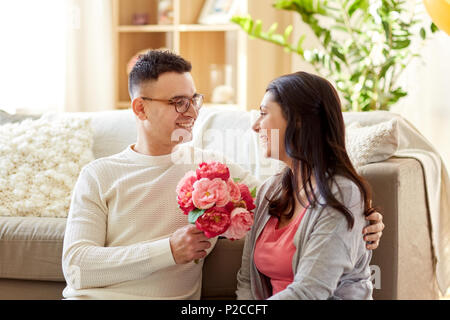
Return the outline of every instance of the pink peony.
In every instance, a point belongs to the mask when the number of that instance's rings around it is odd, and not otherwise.
[[[243,208],[237,208],[232,211],[231,216],[231,223],[227,230],[221,235],[229,239],[234,240],[243,238],[250,229],[253,224],[253,213],[248,211]]]
[[[230,178],[227,182],[228,191],[230,196],[230,200],[236,202],[240,200],[241,196],[241,194],[239,186],[231,179]]]
[[[209,209],[201,216],[196,220],[196,227],[200,230],[204,231],[205,236],[209,238],[213,238],[214,237],[222,234],[230,225],[230,214],[224,208],[218,207],[214,207]]]
[[[188,171],[179,182],[176,188],[176,193],[178,194],[182,188],[193,190],[193,185],[197,180],[195,171]]]
[[[235,208],[236,207],[235,204],[235,202],[234,204],[231,200],[224,208],[228,211],[227,212],[231,214],[231,213]]]
[[[246,209],[249,211],[255,209],[254,200],[248,187],[244,184],[238,184],[241,194],[242,199],[245,203]]]
[[[226,205],[229,201],[229,197],[227,185],[222,179],[218,178],[211,180],[206,178],[202,178],[193,184],[194,190],[192,196],[193,203],[197,208],[202,209],[208,209],[215,205],[221,207]]]
[[[230,177],[229,169],[226,165],[219,162],[205,162],[201,163],[196,171],[197,177],[197,179],[207,178],[211,180],[216,179],[214,178],[219,178],[226,182],[227,182]]]
[[[178,184],[176,188],[177,196],[177,200],[179,207],[183,210],[184,214],[188,214],[192,210],[195,208],[192,199],[194,189],[193,184],[197,181],[196,177],[196,173],[193,171],[188,171]]]

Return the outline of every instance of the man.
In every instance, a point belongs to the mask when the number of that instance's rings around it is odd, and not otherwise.
[[[65,235],[63,253],[63,269],[67,284],[62,296],[69,299],[200,299],[202,260],[197,264],[192,260],[204,258],[212,249],[216,240],[210,240],[193,225],[188,225],[187,219],[177,207],[175,188],[179,181],[188,170],[195,170],[199,162],[210,160],[224,161],[219,154],[194,149],[183,143],[186,139],[182,132],[191,132],[199,110],[203,103],[202,96],[197,93],[191,74],[191,64],[180,57],[167,51],[150,51],[137,61],[129,77],[129,91],[137,125],[137,142],[118,154],[96,160],[84,167],[81,172],[74,190]],[[259,186],[260,182],[236,165],[227,162],[232,178],[239,178],[250,187]],[[180,163],[172,161],[186,156],[186,151],[192,151],[193,161]],[[378,230],[383,222],[376,216]],[[375,228],[367,233],[378,232]]]

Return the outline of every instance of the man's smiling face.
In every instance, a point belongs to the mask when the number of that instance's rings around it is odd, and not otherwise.
[[[191,104],[188,110],[184,113],[178,113],[174,105],[168,102],[143,100],[145,116],[143,120],[143,127],[148,138],[154,143],[161,144],[161,148],[172,148],[177,144],[181,142],[186,142],[191,136],[193,126],[198,115],[198,110]],[[152,99],[165,100],[169,100],[180,97],[191,98],[195,95],[196,91],[193,79],[190,73],[167,72],[160,75],[156,81],[149,81],[141,85],[140,92],[140,97],[147,97]]]

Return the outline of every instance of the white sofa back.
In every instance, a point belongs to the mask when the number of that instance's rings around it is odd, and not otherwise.
[[[251,128],[259,114],[258,110],[244,111],[234,107],[212,106],[201,109],[193,130],[193,139],[190,143],[199,148],[215,150],[252,173],[257,179],[264,180],[280,170],[284,166],[280,161],[264,158],[257,134]],[[375,112],[365,113],[345,112],[344,121],[347,127],[351,124],[360,124],[347,130],[347,148],[350,156],[356,166],[387,159],[394,154],[398,146],[398,136],[395,120],[402,118],[398,115],[388,112]],[[82,117],[91,117],[94,134],[93,151],[95,158],[105,157],[119,152],[136,141],[136,122],[135,117],[131,109],[120,110],[86,113],[78,113]],[[370,126],[381,124],[375,127]]]
[[[279,161],[264,158],[261,152],[259,141],[256,133],[251,130],[251,126],[258,116],[259,112],[255,110],[249,112],[230,107],[214,107],[201,108],[193,132],[193,139],[190,143],[199,148],[214,150],[222,153],[229,159],[246,169],[259,179],[264,180],[281,169],[282,165]],[[136,141],[137,134],[135,117],[131,109],[122,110],[82,113],[78,116],[91,118],[94,137],[93,152],[95,158],[105,157],[119,152]]]

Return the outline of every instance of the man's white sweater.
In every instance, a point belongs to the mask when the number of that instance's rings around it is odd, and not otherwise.
[[[175,187],[187,171],[196,169],[199,163],[203,161],[214,160],[224,162],[228,165],[232,178],[239,178],[251,188],[259,185],[259,181],[238,166],[229,162],[219,154],[195,149],[189,145],[181,145],[172,154],[160,156],[149,156],[137,153],[130,146],[121,153],[94,161],[83,168],[74,189],[65,234],[62,263],[67,285],[62,295],[68,299],[199,299],[201,291],[201,276],[203,261],[199,263],[176,264],[172,255],[169,239],[174,231],[188,224],[187,218],[177,206]]]

